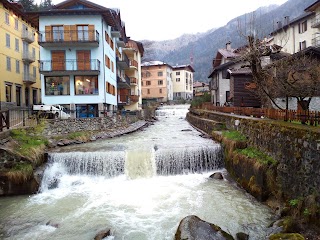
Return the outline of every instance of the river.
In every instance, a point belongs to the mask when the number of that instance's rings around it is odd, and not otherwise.
[[[156,112],[157,120],[154,124],[140,131],[114,138],[78,145],[63,147],[49,154],[49,158],[39,193],[31,196],[24,196],[0,198],[0,239],[33,240],[37,239],[68,240],[86,240],[93,239],[96,233],[105,228],[111,228],[112,236],[106,239],[125,240],[172,240],[181,219],[189,215],[196,215],[206,221],[216,224],[234,236],[238,232],[247,232],[251,239],[265,239],[266,229],[274,217],[271,211],[229,180],[217,180],[208,178],[212,173],[219,171],[228,174],[223,167],[223,153],[220,145],[209,138],[203,137],[202,133],[193,128],[185,119],[189,105],[161,106]]]

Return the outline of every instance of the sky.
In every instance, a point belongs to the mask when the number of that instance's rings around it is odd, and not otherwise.
[[[240,15],[251,12],[262,6],[267,6],[273,4],[281,5],[288,0],[198,0],[162,0],[158,1],[150,0],[88,0],[108,8],[116,8],[120,9],[121,19],[125,22],[126,34],[134,40],[153,40],[158,41],[174,39],[184,34],[192,34],[205,32],[211,29],[221,27],[227,24],[227,22]],[[61,0],[53,0],[53,5],[62,2]],[[34,2],[40,2],[40,0]]]

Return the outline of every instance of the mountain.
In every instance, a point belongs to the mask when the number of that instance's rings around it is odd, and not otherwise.
[[[262,7],[251,13],[242,15],[235,18],[230,21],[224,26],[216,29],[212,29],[204,33],[192,34],[186,34],[173,40],[161,41],[152,41],[144,40],[142,41],[145,51],[142,61],[146,61],[157,60],[165,62],[173,66],[177,65],[190,64],[190,57],[193,56],[194,80],[197,81],[208,82],[208,76],[212,66],[212,61],[215,56],[218,49],[223,48],[228,41],[232,41],[232,47],[235,48],[239,47],[245,44],[245,39],[243,36],[250,31],[249,26],[249,22],[254,22],[254,24],[259,31],[258,36],[268,36],[271,32],[275,30],[276,22],[284,20],[284,17],[289,16],[290,19],[294,19],[303,13],[305,8],[313,3],[316,0],[289,0],[281,5],[273,5]]]

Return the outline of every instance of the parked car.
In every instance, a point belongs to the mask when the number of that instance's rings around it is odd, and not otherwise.
[[[39,116],[44,117],[46,117],[52,119],[68,119],[71,117],[70,114],[66,113],[66,109],[62,106],[58,105],[33,105],[33,110],[36,114],[38,111]]]

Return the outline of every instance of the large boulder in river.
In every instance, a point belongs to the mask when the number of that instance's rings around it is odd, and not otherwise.
[[[224,231],[218,226],[216,225],[202,220],[198,217],[194,215],[190,215],[181,220],[181,221],[175,235],[175,240],[234,240],[234,238],[229,234]]]
[[[105,238],[106,237],[111,235],[111,230],[107,228],[108,229],[104,229],[98,232],[94,238],[94,240],[101,240]]]

